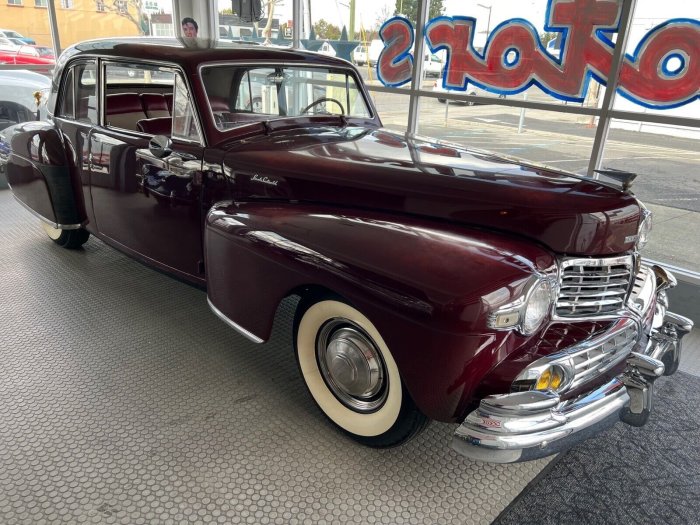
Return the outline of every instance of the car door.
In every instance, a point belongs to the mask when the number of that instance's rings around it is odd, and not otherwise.
[[[95,127],[90,137],[90,184],[93,209],[99,233],[118,247],[146,262],[191,281],[203,282],[202,228],[203,212],[200,204],[202,175],[203,141],[186,85],[174,68],[105,61],[102,65],[101,125]],[[173,114],[149,119],[140,93],[165,94],[174,92]],[[167,124],[160,139],[169,145],[155,153],[150,144],[155,134],[146,132],[148,124],[158,120]]]
[[[83,198],[78,200],[83,202],[87,221],[86,228],[95,234],[96,228],[89,189],[89,154],[90,150],[89,137],[93,127],[98,123],[97,98],[97,59],[81,59],[74,62],[64,69],[58,106],[54,119],[56,126],[61,132],[68,154],[68,161],[72,171],[72,177],[76,186],[76,193]]]

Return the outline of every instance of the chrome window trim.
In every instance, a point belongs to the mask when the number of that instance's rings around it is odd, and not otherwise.
[[[186,75],[180,70],[175,72],[176,77],[180,76],[180,81],[183,83],[185,90],[188,95],[188,105],[190,106],[196,127],[199,140],[194,140],[188,137],[181,136],[171,132],[171,139],[176,139],[179,141],[194,144],[199,144],[206,148],[206,143],[200,120],[199,114],[198,114],[192,88],[188,83]],[[176,88],[178,83],[177,77],[173,85],[173,101],[172,105],[174,113],[175,104]],[[170,115],[174,118],[174,114]]]
[[[245,329],[230,319],[217,308],[213,303],[209,297],[207,297],[207,302],[209,306],[213,313],[228,325],[245,337],[251,341],[259,344],[265,341],[251,332]]]
[[[147,139],[153,136],[139,131],[105,125],[105,120],[103,98],[103,93],[106,93],[106,76],[104,73],[104,68],[111,63],[122,64],[134,64],[134,62],[122,57],[106,57],[99,55],[89,55],[90,58],[98,61],[96,65],[98,77],[98,94],[100,106],[98,113],[99,123],[91,126],[98,126],[107,130],[116,130],[136,135]],[[197,110],[196,104],[191,104],[199,137],[199,141],[197,141],[178,136],[172,136],[173,141],[206,147],[207,142],[202,129],[201,122],[201,118]],[[188,92],[192,93],[192,86],[187,82],[187,77],[181,67],[171,62],[152,60],[147,59],[136,62],[138,64],[150,65],[172,69],[175,75],[180,74]],[[77,60],[84,59],[87,55],[80,55]],[[69,68],[71,64],[66,64],[65,69]],[[174,95],[175,82],[172,85]]]
[[[61,76],[58,82],[58,88],[56,96],[56,103],[53,110],[62,110],[63,99],[65,94],[65,78],[77,65],[93,62],[95,67],[96,83],[95,95],[96,99],[96,103],[99,103],[99,61],[98,57],[90,56],[79,56],[67,63],[63,68],[61,72]],[[72,117],[57,115],[60,111],[49,112],[47,107],[47,118],[57,118],[62,120],[87,126],[96,126],[100,123],[88,122],[82,122],[76,119],[77,100],[74,100],[73,115]],[[100,118],[101,108],[98,108],[98,122]],[[74,86],[76,81],[76,76],[74,73],[73,78]]]

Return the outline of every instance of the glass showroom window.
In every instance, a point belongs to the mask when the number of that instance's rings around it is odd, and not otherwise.
[[[655,231],[643,253],[648,258],[695,272],[700,272],[700,262],[697,257],[697,242],[689,242],[700,228],[700,179],[696,176],[700,162],[700,127],[684,125],[689,118],[697,126],[700,119],[700,101],[693,95],[688,103],[683,91],[697,92],[697,82],[692,87],[685,82],[691,60],[698,60],[688,55],[682,41],[682,34],[700,26],[700,3],[667,2],[661,9],[658,3],[650,0],[638,0],[626,47],[628,59],[639,58],[640,53],[652,51],[654,43],[662,33],[668,31],[666,39],[675,39],[679,49],[657,53],[661,58],[655,68],[660,81],[667,80],[675,83],[670,99],[660,100],[646,92],[654,80],[623,85],[618,89],[614,101],[614,110],[627,112],[625,118],[614,118],[610,123],[610,130],[601,165],[638,174],[632,189],[653,213]],[[650,122],[642,120],[649,117],[663,120]]]
[[[380,34],[381,25],[396,14],[396,1],[378,1],[371,10],[365,9],[359,1],[337,4],[316,0],[310,0],[307,5],[302,1],[304,9],[302,45],[306,49],[347,60],[356,65],[368,89],[384,125],[389,128],[402,132],[406,131],[408,120],[408,110],[410,99],[405,93],[403,88],[387,90],[377,75],[377,61],[384,46]],[[412,42],[408,41],[407,52],[413,52]],[[409,67],[404,62],[401,67]]]
[[[242,12],[233,12],[230,0],[217,0],[219,31],[219,38],[223,40],[236,41],[254,41],[276,45],[291,46],[292,30],[292,1],[272,0],[273,1],[262,0],[259,6],[254,2],[242,2]]]
[[[638,174],[632,190],[651,206],[659,219],[656,227],[670,230],[654,238],[677,239],[655,247],[653,239],[644,256],[699,272],[700,264],[692,252],[694,246],[679,232],[696,231],[700,224],[700,190],[692,176],[700,160],[696,142],[700,139],[700,103],[690,70],[696,49],[689,44],[698,40],[700,4],[672,1],[661,6],[652,0],[637,0],[635,13],[627,25],[628,3],[611,4],[606,12],[586,10],[587,3],[574,0],[551,10],[552,3],[545,0],[526,2],[476,2],[452,3],[441,0],[431,0],[425,34],[426,52],[419,63],[424,71],[419,88],[412,96],[422,95],[417,127],[409,120],[409,128],[456,143],[492,150],[581,174],[599,176],[593,169],[613,168]],[[417,7],[407,1],[400,20],[386,20],[381,29],[397,35],[406,26],[416,38]],[[593,15],[610,19],[601,23],[611,31],[591,33],[585,51],[572,35]],[[411,76],[394,68],[392,62],[378,69],[382,85],[410,88]],[[606,95],[606,87],[615,68],[621,72],[615,96]],[[628,25],[624,56],[616,49],[616,33]],[[400,39],[388,44],[385,53],[394,58],[403,56]],[[645,53],[656,61],[650,66],[642,60]],[[397,114],[387,116],[379,111],[385,122],[394,120]],[[364,60],[368,51],[359,47],[358,56]]]
[[[143,36],[153,34],[152,15],[143,9],[143,2],[130,1],[124,0],[116,2],[100,0],[62,0],[62,6],[66,10],[57,10],[57,21],[61,47],[65,49],[72,44],[89,39],[124,36]],[[168,13],[167,25],[172,28],[172,21],[169,14],[172,10],[172,4],[168,2],[161,2],[164,13]]]

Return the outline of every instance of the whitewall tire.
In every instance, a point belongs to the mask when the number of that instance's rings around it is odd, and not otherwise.
[[[374,325],[358,310],[339,300],[326,298],[318,300],[302,300],[299,306],[295,323],[295,347],[300,371],[308,389],[318,406],[331,421],[356,440],[371,446],[382,447],[397,445],[413,437],[425,427],[429,420],[420,413],[403,386],[397,365],[389,349]]]
[[[54,228],[43,221],[41,224],[48,237],[57,244],[68,249],[75,249],[81,247],[89,238],[89,232],[83,228],[68,230]]]

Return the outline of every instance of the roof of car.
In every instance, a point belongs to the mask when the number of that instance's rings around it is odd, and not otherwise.
[[[178,64],[187,69],[194,69],[202,63],[234,60],[284,62],[298,62],[337,67],[350,65],[346,61],[316,53],[279,46],[264,46],[256,43],[232,42],[194,38],[180,38],[132,37],[91,40],[78,43],[63,51],[56,69],[62,69],[66,62],[77,55],[97,55],[105,57],[128,58],[143,60],[161,61]]]

